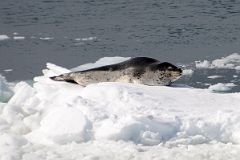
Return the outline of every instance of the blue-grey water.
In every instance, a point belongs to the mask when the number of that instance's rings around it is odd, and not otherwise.
[[[190,64],[196,60],[213,59],[228,55],[235,52],[240,52],[240,0],[187,0],[183,1],[175,0],[121,0],[117,1],[111,0],[39,0],[35,1],[31,0],[2,0],[0,3],[0,35],[8,35],[11,39],[0,41],[0,73],[7,77],[9,81],[30,79],[37,75],[41,75],[41,71],[45,66],[46,62],[51,62],[69,68],[74,67],[87,62],[93,62],[102,57],[109,56],[148,56],[156,58],[163,61],[169,61],[173,63]],[[190,84],[194,86],[204,87],[195,82],[199,81],[208,83],[210,80],[205,77],[212,74],[213,71],[204,71],[195,71],[191,78],[180,80],[184,83]],[[235,81],[229,71],[222,71],[227,80],[216,79],[214,83]],[[22,40],[12,39],[15,36],[22,36],[26,38]],[[14,69],[10,72],[3,72],[7,69]]]

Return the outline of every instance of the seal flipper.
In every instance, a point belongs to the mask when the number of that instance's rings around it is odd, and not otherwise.
[[[58,76],[48,77],[51,79],[55,81],[65,81],[71,83],[77,84],[77,82],[69,75],[71,74],[65,73],[67,74],[63,74]]]

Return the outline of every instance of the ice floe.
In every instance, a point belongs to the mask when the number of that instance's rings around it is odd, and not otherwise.
[[[16,40],[24,40],[26,38],[23,36],[14,36],[13,39]]]
[[[4,76],[0,75],[0,102],[6,102],[13,94],[13,88],[14,84],[12,83],[7,82]]]
[[[98,38],[96,37],[85,37],[83,38],[75,38],[76,41],[89,41],[96,40]]]
[[[209,90],[218,92],[222,92],[231,90],[232,88],[236,86],[234,83],[216,83],[218,84],[211,85],[209,86]]]
[[[0,35],[0,42],[2,40],[6,40],[10,38],[9,36],[5,35]]]
[[[195,72],[191,69],[183,69],[183,71],[182,75],[186,76],[190,76]]]
[[[14,70],[12,69],[5,69],[2,71],[7,72],[12,72]]]
[[[102,83],[94,84],[83,87],[79,85],[63,82],[54,82],[47,77],[72,71],[63,67],[48,63],[47,69],[43,70],[43,76],[35,77],[33,87],[25,82],[18,82],[12,90],[10,83],[6,81],[4,77],[0,77],[2,86],[1,91],[10,91],[12,96],[8,102],[0,103],[0,159],[22,159],[26,160],[35,159],[152,159],[178,159],[182,160],[191,159],[236,159],[240,159],[240,93],[234,93],[220,94],[211,91],[224,87],[230,87],[235,86],[232,84],[220,85],[213,89],[199,89],[187,87],[177,84],[172,87],[160,86],[149,86],[124,83]],[[71,70],[80,70],[100,66],[106,64],[120,62],[129,58],[115,57],[113,58],[103,58],[95,63],[83,65]]]
[[[224,76],[218,75],[211,75],[213,76],[209,76],[206,78],[213,79],[222,78]]]
[[[42,40],[46,40],[46,41],[55,39],[52,37],[41,37],[38,39]]]
[[[203,61],[198,61],[194,62],[196,63],[196,68],[218,68],[229,69],[233,69],[240,70],[240,54],[236,53],[234,53],[230,55],[229,56],[220,58],[221,59],[216,59],[212,61],[205,60]]]

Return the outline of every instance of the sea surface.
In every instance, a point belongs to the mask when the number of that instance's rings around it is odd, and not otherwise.
[[[191,65],[197,60],[211,60],[237,52],[240,53],[240,1],[236,0],[230,0],[226,1],[218,0],[206,0],[202,1],[190,0],[181,1],[177,0],[118,0],[103,0],[99,1],[93,0],[41,0],[35,1],[23,0],[19,1],[15,0],[0,1],[0,35],[7,35],[10,39],[0,40],[0,74],[4,75],[9,81],[28,80],[33,78],[34,76],[41,75],[41,70],[45,68],[46,63],[50,62],[68,68],[75,67],[85,63],[93,62],[102,57],[107,57],[120,56],[124,57],[147,56],[159,59],[161,61],[167,61],[177,64]],[[207,84],[226,83],[235,82],[238,86],[239,80],[235,75],[240,76],[238,71],[232,70],[209,70],[195,70],[191,77],[181,79],[179,83],[202,88],[207,87]],[[221,74],[223,78],[210,79],[206,77],[217,74]],[[240,91],[239,87],[234,87],[233,91]]]

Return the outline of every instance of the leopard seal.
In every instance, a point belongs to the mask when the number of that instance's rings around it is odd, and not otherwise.
[[[57,76],[49,77],[53,80],[58,81],[63,81],[80,84],[80,85],[85,86],[89,84],[101,82],[120,82],[135,83],[148,85],[153,86],[158,86],[169,85],[180,77],[182,73],[181,69],[170,63],[166,62],[161,62],[155,59],[147,57],[135,57],[120,63],[93,68],[81,71],[73,72],[68,73]]]

